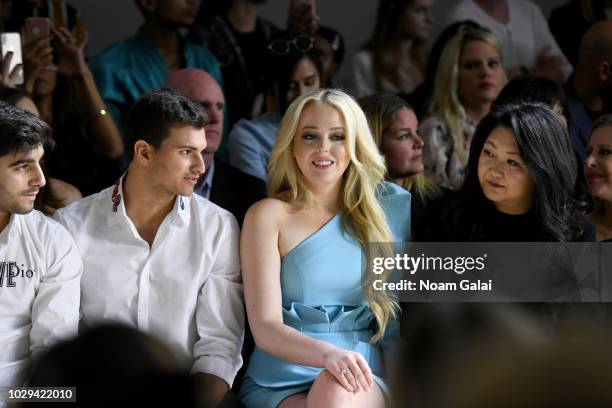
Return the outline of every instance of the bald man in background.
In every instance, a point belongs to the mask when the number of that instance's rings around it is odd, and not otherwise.
[[[593,25],[582,37],[578,53],[578,62],[573,76],[569,78],[566,88],[568,111],[569,130],[574,147],[583,162],[586,156],[586,147],[589,131],[593,122],[599,117],[608,113],[612,113],[612,21],[601,21]]]
[[[264,182],[239,170],[220,160],[215,160],[215,154],[220,146],[223,137],[225,97],[217,81],[208,73],[199,69],[182,69],[171,74],[167,80],[165,87],[178,91],[202,106],[207,115],[209,124],[205,127],[207,146],[203,154],[205,166],[205,172],[193,191],[232,213],[241,225],[245,214],[250,205],[266,196]]]

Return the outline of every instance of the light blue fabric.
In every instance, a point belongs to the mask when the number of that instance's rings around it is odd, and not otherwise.
[[[107,108],[123,134],[123,121],[130,106],[141,96],[146,93],[160,88],[164,85],[169,74],[166,63],[156,47],[142,32],[138,31],[135,35],[123,41],[111,45],[100,52],[92,59],[91,68],[97,86]],[[222,78],[219,63],[211,52],[205,48],[180,38],[186,68],[197,68],[205,70],[223,86]]]
[[[281,260],[281,282],[283,317],[284,323],[313,338],[331,343],[338,347],[361,353],[374,373],[378,384],[385,390],[384,376],[385,368],[383,348],[399,337],[397,321],[391,324],[382,345],[368,343],[373,334],[373,318],[367,301],[362,294],[362,250],[360,244],[344,230],[343,221],[344,213],[339,213],[326,224],[287,253]],[[240,392],[241,401],[249,408],[275,407],[287,397],[308,390],[322,369],[297,365],[275,357],[255,346]],[[393,184],[386,183],[381,185],[380,200],[393,231],[395,241],[402,242],[410,240],[410,193]]]
[[[277,137],[277,133],[282,117],[279,111],[275,111],[260,115],[260,116],[251,120],[243,119],[236,123],[229,135],[229,150],[230,164],[244,172],[265,181],[267,180],[267,167],[271,151]]]

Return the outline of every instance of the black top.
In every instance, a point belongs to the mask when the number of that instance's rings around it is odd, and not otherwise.
[[[115,183],[121,173],[119,160],[103,157],[96,151],[93,137],[87,127],[87,123],[79,126],[83,122],[82,118],[69,117],[62,122],[56,121],[53,127],[54,131],[55,147],[45,155],[48,173],[50,177],[54,177],[74,185],[85,196],[95,193]]]
[[[489,202],[476,204],[474,200],[459,192],[452,192],[440,197],[431,203],[425,217],[426,223],[419,241],[426,242],[551,242],[556,240],[549,233],[544,230],[538,221],[534,211],[521,215],[511,215],[500,212]],[[581,217],[581,233],[570,241],[574,242],[595,242],[595,228],[586,217]]]
[[[550,30],[561,49],[563,53],[571,64],[575,67],[578,59],[578,52],[580,41],[584,33],[589,29],[592,23],[585,20],[580,1],[573,1],[566,4],[553,10],[550,15],[549,22]],[[593,7],[594,21],[606,20],[606,16],[603,2],[591,1]]]
[[[236,217],[241,226],[247,210],[253,203],[266,197],[266,187],[263,181],[246,173],[219,160],[215,160],[215,168],[213,176],[209,200],[230,212]]]
[[[192,26],[189,36],[191,40],[208,48],[219,61],[224,82],[223,86],[227,104],[228,116],[228,129],[241,118],[252,118],[256,100],[264,91],[264,82],[262,76],[266,66],[266,62],[262,55],[266,53],[268,41],[279,30],[274,24],[262,18],[258,18],[256,29],[253,33],[241,33],[234,30],[229,22],[223,16],[215,15],[202,24]]]
[[[429,195],[424,196],[415,192],[413,187],[409,190],[411,194],[411,239],[416,242],[427,226],[427,221],[426,214],[429,204],[436,198],[444,194],[448,194],[451,190],[441,187],[437,187],[437,190],[428,194]]]

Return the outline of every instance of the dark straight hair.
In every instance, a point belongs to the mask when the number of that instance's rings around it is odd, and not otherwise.
[[[207,125],[207,117],[200,105],[195,103],[178,91],[163,89],[145,94],[135,102],[128,112],[125,123],[126,148],[129,160],[134,155],[134,145],[136,141],[143,140],[152,145],[157,149],[168,136],[170,131],[173,127],[190,126],[200,130]]]
[[[541,228],[554,241],[569,242],[581,234],[579,205],[574,196],[574,187],[577,171],[577,167],[571,143],[566,129],[558,118],[557,114],[543,103],[527,102],[520,104],[508,103],[495,106],[490,113],[483,118],[476,129],[471,145],[465,184],[462,192],[478,202],[488,202],[482,191],[478,178],[478,162],[484,144],[491,132],[497,127],[502,126],[512,131],[529,174],[534,181],[535,189],[534,211]]]
[[[7,102],[0,101],[0,157],[18,151],[29,151],[41,146],[46,149],[51,149],[54,144],[52,137],[52,129],[43,121],[32,114],[16,107]]]

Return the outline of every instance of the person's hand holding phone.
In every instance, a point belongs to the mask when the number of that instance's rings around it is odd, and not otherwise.
[[[36,80],[41,74],[43,69],[57,69],[53,63],[53,49],[51,45],[52,38],[50,34],[50,21],[48,18],[34,17],[30,17],[26,19],[24,27],[22,30],[22,36],[24,43],[22,47],[24,64],[25,88],[28,92],[33,93]]]
[[[86,32],[78,37],[62,27],[58,29],[53,29],[53,33],[55,34],[54,45],[57,51],[58,57],[58,71],[65,75],[82,75],[89,71],[87,64],[84,57],[84,49],[87,43],[88,36]]]

